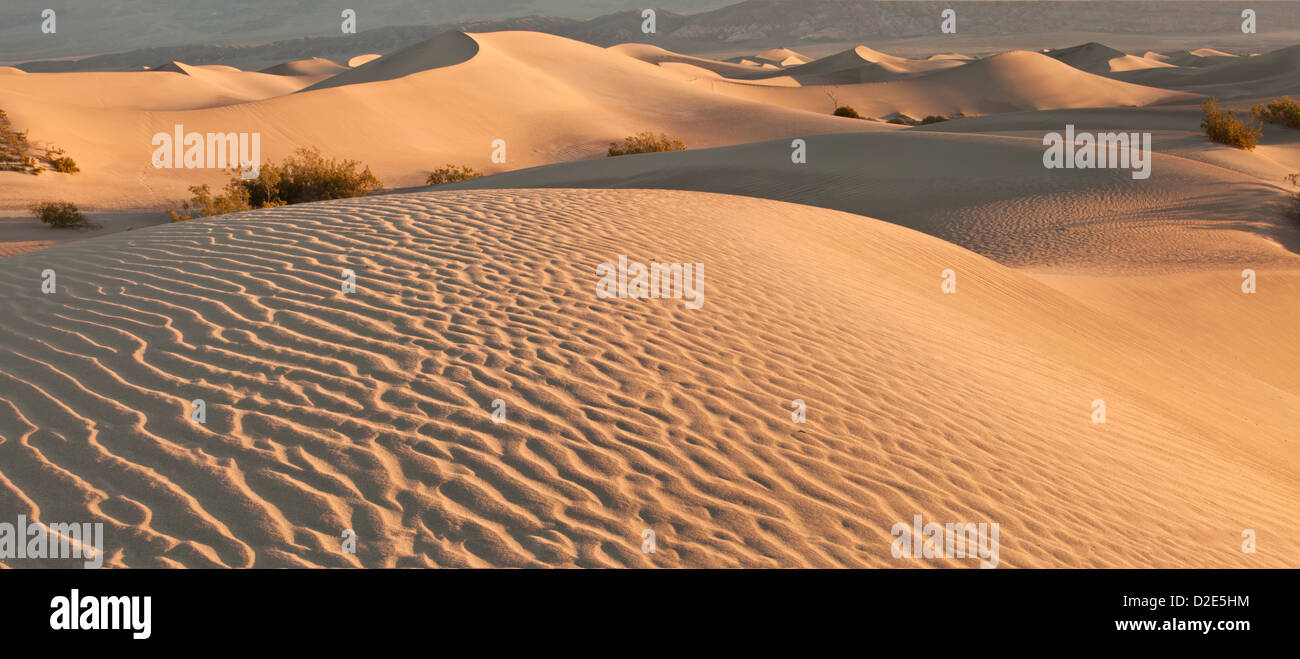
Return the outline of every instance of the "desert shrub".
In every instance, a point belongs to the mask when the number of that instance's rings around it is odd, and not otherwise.
[[[850,106],[838,106],[833,112],[834,116],[853,118],[861,118],[858,112]]]
[[[28,171],[35,167],[35,159],[27,154],[29,146],[26,131],[13,131],[6,115],[0,110],[0,170],[17,171]]]
[[[80,171],[74,160],[70,157],[66,156],[63,149],[47,149],[45,157],[55,171],[63,173],[75,173]]]
[[[188,187],[193,196],[190,200],[178,202],[180,212],[171,209],[165,210],[172,222],[237,212],[251,209],[247,191],[233,180],[227,184],[225,193],[214,196],[207,184]]]
[[[907,121],[900,116],[896,116],[896,117],[889,119],[886,123],[898,125],[910,125]]]
[[[80,171],[74,160],[70,157],[63,156],[51,160],[51,165],[55,171],[63,173],[75,173]]]
[[[14,131],[5,112],[0,109],[0,171],[15,171],[38,175],[42,172],[41,165],[37,158],[30,154],[31,147],[28,131]],[[80,171],[73,159],[65,156],[63,149],[47,148],[44,159],[54,171],[65,173],[73,173]]]
[[[371,172],[369,168],[354,160],[325,159],[317,148],[302,148],[281,164],[269,163],[262,166],[256,179],[244,179],[237,171],[227,187],[238,186],[246,192],[249,205],[255,208],[364,196],[382,188],[382,184]]]
[[[686,146],[681,140],[671,139],[665,134],[660,133],[657,137],[652,131],[646,131],[634,136],[627,137],[621,146],[615,142],[610,143],[607,156],[616,156],[646,153],[687,150]]]
[[[920,121],[920,125],[925,125],[947,121],[949,120],[949,117],[942,115],[928,115]]]
[[[1203,118],[1201,125],[1210,140],[1247,150],[1254,150],[1262,131],[1261,127],[1257,124],[1253,126],[1244,123],[1236,117],[1238,111],[1220,110],[1216,107],[1216,99],[1210,99],[1203,102]]]
[[[1262,122],[1281,124],[1289,128],[1300,129],[1300,101],[1287,97],[1282,97],[1267,104],[1255,106],[1251,111],[1252,115]]]
[[[325,200],[362,196],[382,188],[382,184],[369,169],[357,161],[325,159],[316,148],[302,148],[282,163],[269,163],[262,166],[255,178],[245,179],[238,170],[231,170],[232,177],[226,184],[223,193],[214,195],[207,184],[189,187],[192,197],[189,201],[176,202],[181,211],[166,210],[173,222],[246,210]]]
[[[467,180],[472,178],[484,176],[483,174],[467,166],[462,166],[449,164],[444,167],[435,170],[431,172],[426,181],[426,185],[437,185]]]
[[[89,222],[74,204],[67,202],[46,201],[31,204],[29,207],[34,216],[43,223],[47,224],[54,228],[71,228],[89,226]]]

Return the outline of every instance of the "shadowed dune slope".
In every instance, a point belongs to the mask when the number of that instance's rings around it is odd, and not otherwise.
[[[1176,65],[1168,63],[1168,58],[1163,56],[1151,57],[1137,57],[1095,42],[1091,42],[1083,45],[1049,51],[1044,54],[1076,68],[1093,73],[1105,75],[1112,72],[1156,68],[1168,68]]]
[[[1116,73],[1112,77],[1134,83],[1174,89],[1182,89],[1226,99],[1300,94],[1300,44],[1252,57],[1228,57],[1220,55],[1210,55],[1205,58],[1200,68],[1166,68],[1131,71]]]
[[[920,513],[927,522],[998,522],[1001,566],[1296,567],[1300,406],[1295,395],[1101,314],[1031,278],[929,236],[860,216],[751,198],[664,191],[504,190],[407,194],[285,207],[122,233],[8,258],[0,282],[0,518],[105,521],[109,564],[136,566],[454,565],[459,566],[975,566],[972,560],[907,561],[890,557],[890,526]],[[595,267],[622,254],[636,261],[703,262],[705,304],[692,312],[678,300],[598,300]],[[1259,533],[1260,554],[1239,551],[1244,527]],[[1090,401],[1106,399],[1108,423],[1090,423]],[[345,528],[358,534],[357,555],[337,551]],[[943,269],[958,273],[958,294],[940,294]],[[58,292],[40,293],[40,271],[57,271]],[[340,292],[342,268],[357,272],[357,293]],[[194,398],[206,400],[206,425],[188,419]],[[657,531],[657,554],[640,551],[644,528]],[[807,423],[791,422],[793,399],[807,401]],[[490,420],[497,398],[506,404],[506,423]]]
[[[1144,57],[1168,63],[1178,66],[1198,68],[1226,62],[1239,56],[1208,48],[1201,49],[1172,51],[1164,53],[1158,53],[1148,52]]]
[[[453,31],[408,47],[384,57],[377,58],[308,88],[306,91],[395,79],[424,71],[456,65],[472,59],[479,51],[479,43],[465,32]]]
[[[750,78],[765,77],[758,63],[748,64],[715,60],[707,58],[679,54],[653,45],[629,43],[610,47],[607,51],[648,63],[662,66],[666,64],[685,64],[723,76],[739,78]]]
[[[1154,152],[1150,178],[1136,181],[1128,169],[1044,169],[1042,136],[1015,137],[910,130],[806,137],[806,164],[793,164],[789,140],[704,150],[640,155],[553,165],[450,184],[450,188],[583,187],[669,188],[748,195],[836,209],[875,217],[934,235],[1010,266],[1069,271],[1124,273],[1221,266],[1300,265],[1300,232],[1282,216],[1283,188],[1247,174],[1186,157]],[[1171,138],[1188,142],[1189,155],[1242,159],[1242,152],[1174,133]],[[1062,132],[1065,119],[1043,128]]]
[[[802,84],[811,85],[834,85],[899,80],[932,71],[962,66],[965,62],[953,59],[910,59],[886,54],[864,46],[858,46],[852,49],[784,69],[781,74],[792,76]]]

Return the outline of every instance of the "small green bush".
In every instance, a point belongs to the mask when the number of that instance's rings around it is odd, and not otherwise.
[[[949,117],[942,115],[928,115],[921,120],[920,124],[925,125],[947,121],[949,120]]]
[[[1216,105],[1216,99],[1210,99],[1203,102],[1203,119],[1200,126],[1205,130],[1210,140],[1243,149],[1253,151],[1257,145],[1258,139],[1262,134],[1262,129],[1258,124],[1253,126],[1244,123],[1236,118],[1237,111],[1227,111],[1219,110]]]
[[[30,210],[37,219],[53,228],[72,228],[90,226],[88,221],[75,205],[70,202],[63,202],[47,201],[34,203],[29,206]]]
[[[889,119],[886,123],[898,125],[911,125],[907,121],[900,116],[896,116],[896,117]]]
[[[611,142],[607,155],[611,157],[616,156],[646,153],[687,150],[686,146],[681,140],[671,139],[665,134],[661,134],[656,137],[653,132],[647,131],[634,136],[627,137],[621,146],[616,142]]]
[[[467,166],[449,164],[434,171],[427,177],[426,185],[437,185],[461,181],[483,176],[483,174]]]
[[[1250,113],[1262,122],[1275,123],[1294,129],[1300,129],[1300,101],[1287,97],[1283,97],[1264,105],[1260,105],[1253,107]]]
[[[861,118],[858,112],[850,106],[838,106],[833,112],[834,116],[853,118]]]

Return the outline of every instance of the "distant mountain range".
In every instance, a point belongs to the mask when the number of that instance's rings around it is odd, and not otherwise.
[[[982,1],[978,2],[865,2],[861,0],[750,0],[693,15],[659,10],[656,35],[642,35],[640,10],[621,11],[588,19],[536,16],[424,25],[379,27],[352,35],[300,37],[250,45],[189,45],[146,48],[73,60],[30,61],[17,66],[29,72],[88,70],[136,70],[178,60],[192,64],[224,64],[255,70],[289,60],[317,56],[345,62],[351,57],[367,53],[387,53],[451,30],[475,32],[526,30],[550,33],[602,46],[631,42],[647,42],[680,52],[694,52],[821,43],[862,42],[886,38],[937,35],[942,10],[956,8],[960,35],[994,35],[1059,33],[1190,34],[1239,34],[1241,9],[1248,6],[1257,12],[1261,34],[1300,30],[1300,2],[1292,0],[1243,4],[1218,0],[1121,0],[1065,2]]]

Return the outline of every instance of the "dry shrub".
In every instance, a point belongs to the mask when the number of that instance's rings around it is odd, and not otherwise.
[[[432,171],[426,181],[426,185],[438,185],[442,184],[462,181],[483,176],[483,174],[467,166],[449,164],[441,168]]]
[[[1259,124],[1252,126],[1244,123],[1236,117],[1238,111],[1224,110],[1219,110],[1216,105],[1216,99],[1210,99],[1203,102],[1203,119],[1201,125],[1210,140],[1243,149],[1253,151],[1257,145],[1258,139],[1263,132]]]
[[[607,156],[617,156],[646,153],[687,150],[686,146],[681,140],[673,139],[662,133],[657,136],[652,131],[646,131],[634,136],[626,137],[622,145],[611,142]]]

